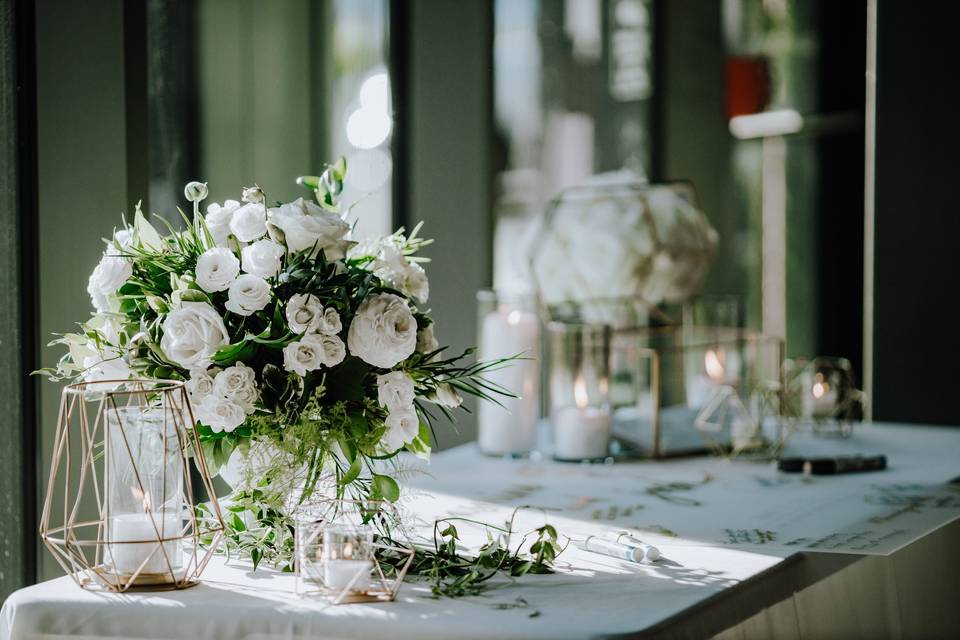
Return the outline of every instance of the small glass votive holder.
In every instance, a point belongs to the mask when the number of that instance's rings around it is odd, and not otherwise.
[[[554,322],[548,324],[550,399],[550,421],[552,425],[554,458],[561,461],[603,460],[609,456],[612,417],[609,399],[610,383],[610,356],[611,330],[608,326]]]
[[[301,595],[321,595],[331,597],[335,603],[354,601],[359,598],[365,599],[375,579],[374,536],[372,527],[361,525],[330,524],[326,522],[301,519],[296,524],[296,553],[297,571],[296,592]]]
[[[296,591],[298,595],[323,597],[335,604],[394,601],[416,551],[409,542],[399,542],[381,532],[391,530],[390,524],[400,521],[395,507],[389,502],[379,500],[321,499],[297,506],[295,546]]]
[[[853,422],[862,418],[864,394],[856,386],[852,365],[846,358],[820,356],[809,360],[792,360],[785,364],[786,387],[789,412],[803,425],[811,427],[814,432],[820,435],[847,437],[851,436]]]

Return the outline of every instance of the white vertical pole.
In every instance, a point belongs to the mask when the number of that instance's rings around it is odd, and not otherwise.
[[[866,79],[865,130],[864,241],[863,334],[863,385],[866,396],[864,411],[864,420],[872,420],[873,396],[874,296],[874,284],[875,200],[876,105],[877,59],[877,0],[868,0],[867,6]]]

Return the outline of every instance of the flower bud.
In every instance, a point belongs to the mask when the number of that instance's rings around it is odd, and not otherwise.
[[[265,198],[265,194],[259,186],[255,184],[253,187],[247,187],[242,190],[242,200],[247,203],[257,204],[263,202]]]
[[[187,184],[184,190],[184,195],[188,201],[197,203],[207,198],[208,194],[207,184],[195,181],[192,181]]]

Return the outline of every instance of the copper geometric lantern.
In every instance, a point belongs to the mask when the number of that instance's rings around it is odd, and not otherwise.
[[[122,592],[132,589],[181,589],[195,585],[223,536],[224,522],[194,425],[195,421],[184,382],[165,380],[89,381],[70,385],[63,389],[50,473],[40,524],[41,539],[61,566],[82,587]],[[208,502],[210,517],[198,517],[189,461],[192,457]]]

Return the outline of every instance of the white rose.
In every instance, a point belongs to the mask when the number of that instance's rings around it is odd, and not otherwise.
[[[128,260],[119,257],[104,255],[89,277],[87,290],[94,306],[99,314],[110,310],[117,291],[132,274],[132,266]]]
[[[197,406],[208,396],[214,392],[214,377],[219,369],[213,368],[208,371],[201,369],[194,370],[190,373],[190,377],[186,383],[186,388],[190,395],[191,402]]]
[[[242,274],[231,284],[228,290],[228,300],[225,305],[228,310],[243,316],[248,316],[266,307],[270,299],[270,286],[264,279],[248,274]]]
[[[261,239],[243,248],[241,252],[243,271],[261,278],[270,278],[276,276],[281,268],[281,260],[284,254],[284,250],[282,246],[268,239]]]
[[[263,205],[249,203],[240,207],[234,214],[230,223],[230,230],[236,238],[243,242],[251,242],[260,238],[266,234],[266,217]]]
[[[346,348],[338,336],[327,336],[316,334],[306,334],[301,340],[288,344],[284,349],[284,368],[288,371],[304,376],[310,371],[316,370],[323,366],[332,367],[342,362],[346,355]]]
[[[195,181],[191,181],[185,186],[184,193],[186,199],[191,202],[199,202],[207,198],[208,192],[207,183],[203,183]]]
[[[347,251],[353,243],[343,239],[350,230],[350,225],[341,219],[337,214],[327,211],[315,204],[300,198],[295,201],[269,210],[269,219],[272,226],[280,230],[283,240],[292,252],[311,250],[311,256],[324,251],[327,260],[332,262],[344,258]]]
[[[348,344],[351,353],[359,357],[369,364],[388,369],[410,356],[415,350],[417,339],[417,324],[405,300],[393,294],[374,294],[366,297],[359,307],[349,329]]]
[[[226,290],[237,277],[240,269],[240,262],[231,250],[217,247],[208,250],[199,256],[196,267],[196,284],[207,293],[217,292]]]
[[[385,421],[387,429],[381,440],[384,449],[390,452],[396,451],[416,438],[419,432],[419,418],[414,408],[410,406],[390,411]]]
[[[428,399],[438,405],[449,408],[457,408],[462,404],[463,398],[457,389],[448,383],[442,383],[436,387],[435,391],[428,396]]]
[[[390,411],[409,407],[413,404],[415,397],[415,387],[413,379],[403,371],[394,371],[389,373],[377,376],[378,398],[379,403]]]
[[[241,405],[232,400],[215,394],[206,397],[200,404],[198,410],[198,416],[201,422],[209,427],[215,432],[232,432],[246,421],[246,413]]]
[[[434,334],[434,325],[432,322],[431,324],[417,332],[417,336],[416,351],[422,353],[430,353],[438,349],[439,344]]]
[[[177,308],[169,313],[163,323],[163,333],[160,346],[168,360],[186,369],[202,369],[207,367],[213,354],[222,346],[229,344],[229,335],[219,314],[213,306],[205,302],[181,302]]]
[[[304,333],[315,331],[318,327],[323,314],[323,306],[320,300],[311,294],[294,294],[286,304],[285,313],[290,329],[296,333]]]
[[[342,329],[342,325],[339,313],[333,307],[328,307],[323,310],[323,314],[318,319],[316,330],[320,333],[327,335],[337,335]]]
[[[241,207],[240,203],[234,200],[226,200],[222,206],[217,203],[210,204],[207,208],[207,213],[205,217],[205,224],[214,240],[218,246],[227,246],[230,235],[230,224],[236,211]]]
[[[316,338],[321,347],[321,360],[324,365],[328,367],[333,367],[342,362],[346,356],[346,348],[342,340],[337,335],[330,335],[316,334],[308,338]]]
[[[258,396],[253,369],[241,363],[237,364],[226,369],[217,374],[214,383],[214,391],[218,394],[230,399],[242,406],[247,414],[253,413]]]

